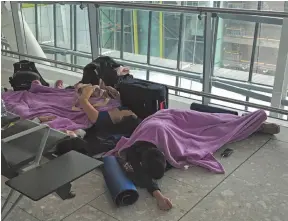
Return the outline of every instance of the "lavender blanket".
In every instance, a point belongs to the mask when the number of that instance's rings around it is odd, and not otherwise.
[[[55,129],[62,130],[70,130],[85,129],[90,127],[91,123],[86,115],[83,111],[72,111],[72,107],[75,103],[76,98],[74,89],[63,89],[51,88],[35,84],[32,84],[30,91],[9,91],[2,94],[2,99],[4,100],[7,110],[11,112],[16,114],[25,119],[32,119],[36,117],[43,116],[56,116],[56,119],[47,123],[51,127]],[[100,111],[103,111],[112,109],[116,107],[120,106],[119,101],[114,100],[110,100],[107,106],[96,108]],[[103,102],[103,99],[97,98],[91,98],[90,101],[92,103]]]
[[[218,114],[204,113],[188,110],[186,111],[174,109],[168,109],[160,111],[144,120],[136,129],[130,138],[121,137],[121,140],[117,143],[116,148],[105,154],[110,155],[120,154],[121,151],[132,146],[136,141],[146,141],[154,144],[163,151],[168,162],[173,166],[177,168],[185,168],[185,166],[194,165],[201,166],[217,173],[224,173],[224,167],[214,158],[212,154],[225,144],[232,142],[241,140],[246,138],[253,133],[256,132],[267,117],[265,112],[261,110],[254,112],[244,116],[238,116],[227,114]]]

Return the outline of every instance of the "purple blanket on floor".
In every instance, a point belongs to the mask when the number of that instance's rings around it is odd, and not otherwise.
[[[6,107],[8,111],[16,114],[25,119],[32,119],[36,117],[43,116],[56,116],[56,119],[46,123],[51,127],[55,129],[62,130],[70,130],[85,129],[91,126],[91,123],[88,118],[86,114],[82,111],[72,111],[72,107],[75,103],[76,99],[75,92],[73,89],[63,89],[51,88],[35,84],[32,84],[30,91],[9,91],[2,94],[2,99],[4,100]],[[108,104],[104,107],[96,108],[100,111],[103,111],[112,109],[116,107],[120,106],[119,101],[114,100],[110,100]],[[91,98],[90,101],[92,103],[103,102],[103,99],[97,98]]]
[[[193,165],[201,166],[217,173],[224,173],[224,167],[214,158],[212,154],[225,144],[232,142],[241,140],[246,138],[253,133],[256,132],[267,117],[265,112],[261,110],[243,116],[239,116],[227,114],[218,114],[204,113],[188,110],[166,109],[168,110],[162,110],[144,120],[136,129],[130,138],[122,137],[114,149],[105,155],[111,155],[120,154],[121,151],[132,146],[136,141],[145,141],[153,143],[164,153],[167,160],[171,165],[177,168],[185,168],[186,166]]]

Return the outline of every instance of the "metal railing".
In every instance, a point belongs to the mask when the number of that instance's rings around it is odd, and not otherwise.
[[[252,107],[269,111],[274,112],[281,114],[288,115],[288,111],[286,110],[281,109],[253,103],[242,101],[236,100],[238,99],[233,99],[220,96],[208,93],[187,89],[166,85],[169,89],[177,91],[191,94],[203,97],[211,98],[214,99],[231,103],[236,104],[244,105],[245,106]],[[4,50],[0,51],[4,52],[20,56],[37,60],[49,62],[69,67],[72,67],[81,69],[85,68],[83,66],[68,64],[70,63],[61,62],[49,59],[41,58],[29,55],[23,54],[16,52]]]

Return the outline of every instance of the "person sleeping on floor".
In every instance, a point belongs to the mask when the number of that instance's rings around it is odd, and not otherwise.
[[[106,156],[115,155],[130,179],[138,186],[146,188],[151,195],[156,198],[158,206],[162,210],[170,210],[172,207],[172,202],[162,194],[158,185],[154,180],[162,178],[166,169],[172,167],[184,169],[192,165],[200,166],[217,173],[224,173],[224,167],[211,155],[225,144],[238,141],[245,139],[255,132],[260,132],[270,134],[276,134],[280,132],[280,128],[278,125],[265,122],[267,118],[266,113],[261,110],[243,116],[239,116],[228,114],[205,113],[189,110],[183,110],[171,109],[161,110],[142,121],[131,110],[127,109],[116,108],[107,112],[98,112],[88,100],[94,94],[95,87],[89,85],[82,88],[82,92],[79,98],[79,102],[83,110],[96,128],[102,129],[109,125],[115,125],[121,123],[127,116],[135,121],[133,133],[129,138],[122,137],[114,149],[107,153]]]

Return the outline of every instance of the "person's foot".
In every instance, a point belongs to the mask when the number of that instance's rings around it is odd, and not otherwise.
[[[259,130],[259,132],[273,135],[276,134],[280,133],[280,126],[274,123],[270,123],[264,122],[266,123],[263,123]]]

